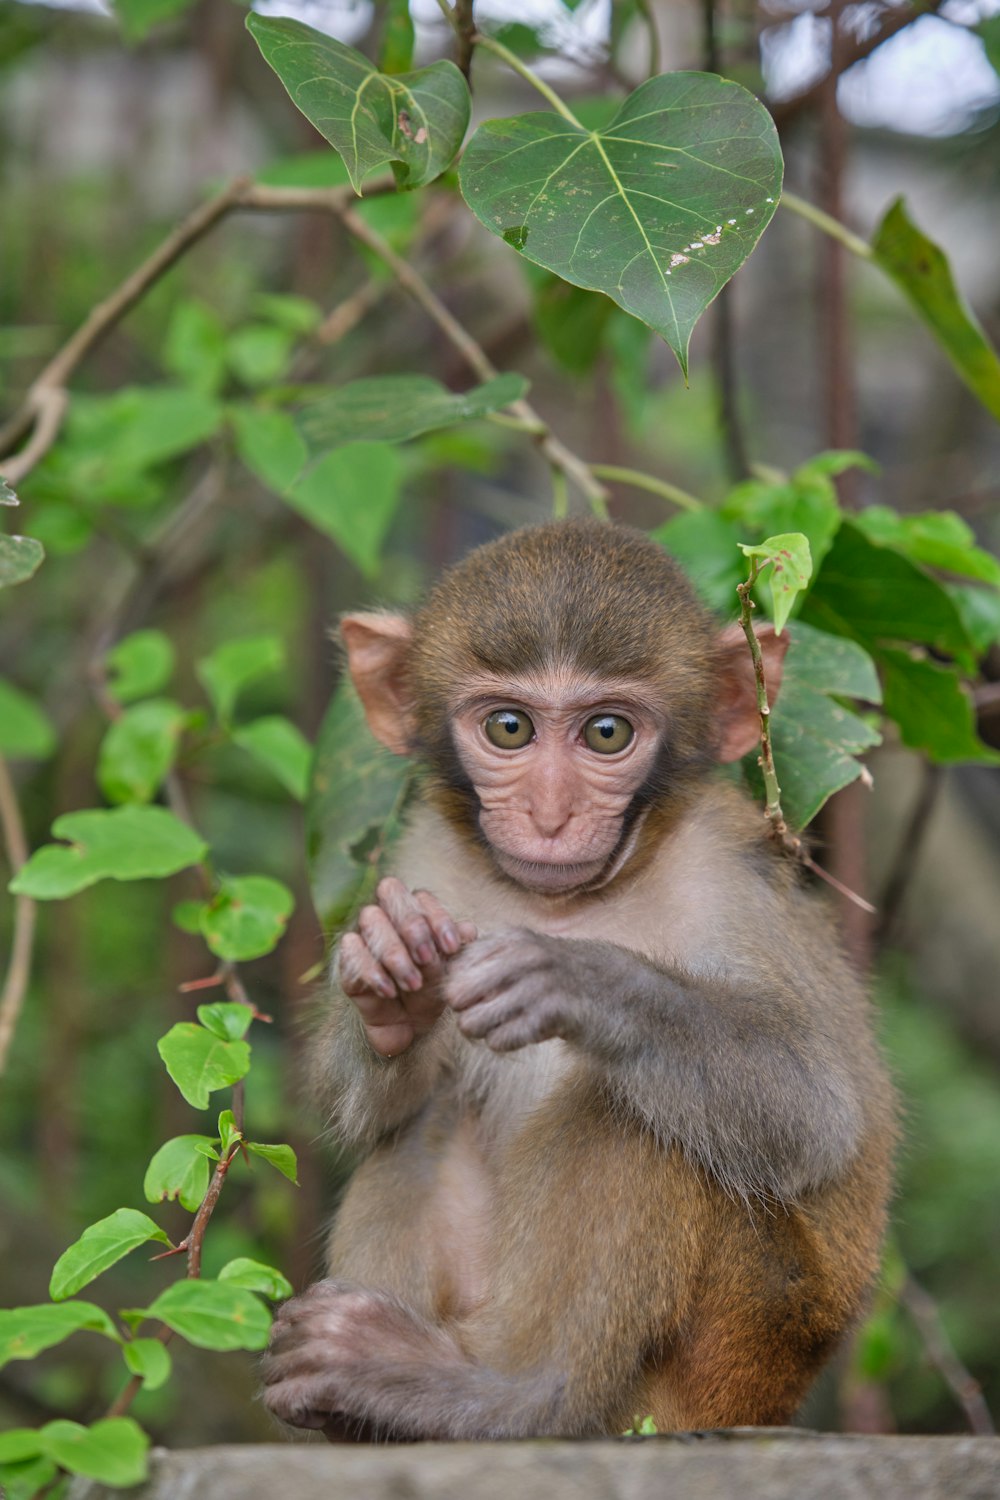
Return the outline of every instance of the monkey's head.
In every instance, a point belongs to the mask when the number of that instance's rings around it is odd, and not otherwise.
[[[480,548],[443,575],[414,619],[385,613],[350,615],[341,622],[350,672],[375,737],[395,753],[416,755],[430,767],[441,806],[485,843],[501,872],[525,888],[556,895],[608,883],[642,847],[642,828],[651,809],[676,810],[716,760],[735,760],[752,748],[759,735],[753,668],[745,639],[737,627],[720,633],[675,561],[640,531],[594,521],[566,521],[518,530]],[[777,689],[786,641],[760,626],[771,697]]]

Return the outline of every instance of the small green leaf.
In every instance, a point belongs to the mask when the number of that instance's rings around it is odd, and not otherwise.
[[[412,767],[407,761],[384,750],[369,732],[358,697],[346,677],[337,688],[318,735],[315,775],[307,807],[307,840],[313,901],[324,925],[333,928],[345,923],[374,887],[387,853],[400,830],[401,815],[412,781]]]
[[[106,731],[98,753],[97,780],[106,798],[113,803],[148,803],[153,799],[175,762],[187,715],[180,705],[168,699],[149,699],[125,709]]]
[[[111,675],[109,691],[116,700],[123,704],[158,693],[168,683],[173,672],[175,656],[174,649],[168,637],[158,630],[146,629],[131,633],[116,644],[105,656],[105,663]]]
[[[393,75],[381,74],[363,54],[294,20],[250,13],[247,23],[265,58],[278,75],[294,103],[343,158],[356,192],[360,194],[363,180],[372,171],[391,163],[399,185],[411,188],[432,181],[450,165],[460,147],[469,120],[470,96],[463,76],[452,62],[442,61],[414,72]]]
[[[245,1035],[253,1019],[253,1013],[249,1006],[236,1002],[217,1002],[198,1006],[197,1011],[198,1019],[204,1027],[222,1040],[229,1041],[241,1040]]]
[[[871,241],[876,261],[903,291],[952,362],[960,378],[993,416],[1000,420],[1000,359],[955,284],[947,257],[937,244],[924,235],[909,219],[903,199],[898,197],[889,209]]]
[[[228,1156],[236,1144],[243,1139],[243,1133],[237,1126],[234,1112],[230,1110],[223,1110],[220,1114],[218,1120],[218,1127],[222,1157]]]
[[[276,715],[259,718],[233,732],[233,740],[270,771],[298,801],[304,801],[307,793],[312,759],[312,748],[299,729],[286,718]]]
[[[294,905],[294,895],[282,884],[267,876],[225,877],[218,893],[204,908],[201,918],[201,932],[212,952],[227,961],[246,961],[273,951],[283,934]]]
[[[710,74],[680,72],[654,77],[630,94],[611,121],[591,130],[552,111],[489,121],[479,126],[463,155],[458,178],[464,199],[485,227],[529,258],[573,284],[604,294],[653,328],[670,344],[686,374],[690,337],[698,318],[752,251],[775,210],[781,189],[782,159],[774,124],[764,107],[741,86]]]
[[[169,1246],[169,1236],[143,1212],[127,1208],[121,1208],[87,1228],[78,1240],[60,1256],[53,1270],[49,1286],[49,1296],[58,1303],[71,1296],[137,1247],[152,1240]]]
[[[181,1022],[175,1025],[158,1043],[158,1050],[169,1074],[185,1099],[196,1109],[208,1108],[211,1092],[238,1082],[250,1069],[250,1046],[242,1041],[223,1041],[198,1024]]]
[[[979,740],[973,704],[956,670],[931,662],[923,653],[883,647],[877,655],[883,677],[886,715],[898,725],[903,742],[914,749],[921,750],[936,764],[970,762],[1000,766],[1000,755]]]
[[[242,383],[252,387],[273,384],[284,376],[290,363],[296,336],[286,329],[269,324],[248,324],[231,335],[227,347],[228,362],[232,371]]]
[[[314,457],[351,442],[402,442],[435,430],[484,417],[523,398],[529,384],[521,375],[507,373],[462,393],[450,392],[436,380],[422,375],[379,376],[357,380],[304,405],[297,418],[297,426]]]
[[[253,682],[278,671],[283,667],[285,658],[283,645],[278,637],[271,635],[260,635],[226,642],[196,664],[196,671],[221,721],[228,724],[240,693]]]
[[[201,917],[207,903],[203,901],[187,900],[178,903],[172,908],[171,918],[175,925],[182,930],[192,935],[200,935],[201,929]]]
[[[292,417],[284,411],[260,406],[241,405],[231,407],[229,413],[233,425],[237,452],[242,462],[263,484],[281,495],[291,486],[302,470],[308,457],[307,447]]]
[[[165,877],[203,860],[208,847],[197,834],[164,808],[129,806],[109,810],[89,810],[62,815],[51,828],[55,837],[70,841],[68,845],[46,845],[34,853],[8,887],[13,893],[31,896],[38,900],[63,899],[103,879],[130,880]]]
[[[279,1271],[258,1261],[242,1257],[231,1261],[220,1270],[217,1280],[228,1282],[260,1294],[272,1300],[282,1300],[292,1295],[292,1285]]]
[[[266,1346],[272,1319],[270,1312],[253,1292],[231,1283],[204,1279],[192,1280],[186,1279],[171,1284],[145,1311],[145,1318],[159,1320],[191,1343],[199,1347],[224,1351],[236,1349],[260,1350]]]
[[[33,699],[5,680],[0,679],[0,754],[12,758],[47,758],[55,748],[56,738],[54,729],[45,712]]]
[[[16,585],[30,579],[38,569],[44,559],[45,553],[41,543],[32,538],[16,535],[0,534],[0,588]]]
[[[745,556],[761,559],[761,569],[768,568],[766,579],[771,591],[773,615],[776,633],[780,634],[787,621],[797,594],[808,587],[812,574],[812,561],[808,539],[802,533],[787,533],[770,537],[759,545],[739,544]]]
[[[173,374],[197,391],[210,395],[217,393],[225,377],[227,335],[221,320],[215,310],[203,302],[189,299],[178,303],[168,327],[162,358],[165,367]]]
[[[273,1166],[294,1184],[298,1185],[296,1155],[292,1148],[285,1144],[266,1144],[247,1142],[247,1149]]]
[[[134,476],[200,446],[217,431],[223,416],[222,408],[213,398],[188,388],[167,386],[141,386],[121,389],[111,396],[75,397],[70,413],[69,434],[73,446],[105,464],[110,464],[119,476],[124,476],[126,485],[134,485]]]
[[[253,308],[264,318],[296,335],[306,335],[313,331],[322,320],[322,310],[312,299],[295,294],[285,293],[257,293],[253,299]]]
[[[403,470],[401,460],[395,449],[384,443],[360,442],[347,444],[328,453],[291,487],[285,498],[290,505],[320,530],[333,539],[364,574],[372,578],[378,571],[382,543],[398,507]]]
[[[149,1438],[132,1418],[117,1417],[100,1420],[89,1427],[68,1420],[52,1421],[40,1430],[47,1456],[71,1473],[84,1475],[114,1487],[128,1487],[140,1483],[147,1477]]]
[[[208,1185],[210,1170],[208,1159],[200,1148],[207,1147],[214,1151],[215,1143],[212,1138],[204,1135],[187,1134],[170,1139],[159,1148],[151,1160],[144,1176],[143,1189],[147,1201],[154,1202],[177,1199],[188,1212],[196,1212],[204,1198]]]
[[[172,1366],[170,1354],[162,1342],[154,1338],[135,1338],[121,1346],[123,1358],[129,1372],[142,1378],[145,1390],[151,1391],[160,1388],[170,1377]]]
[[[42,1351],[60,1343],[77,1331],[88,1329],[120,1343],[120,1337],[109,1315],[98,1306],[84,1301],[70,1301],[58,1304],[51,1303],[0,1310],[0,1368],[11,1360],[32,1358]]]

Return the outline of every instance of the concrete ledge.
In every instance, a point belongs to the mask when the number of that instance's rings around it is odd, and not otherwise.
[[[150,1482],[128,1494],[135,1500],[378,1500],[997,1500],[1000,1495],[1000,1438],[840,1436],[785,1429],[747,1430],[615,1440],[334,1447],[310,1443],[235,1446],[154,1452]],[[121,1492],[78,1479],[71,1488],[69,1500],[116,1500]]]

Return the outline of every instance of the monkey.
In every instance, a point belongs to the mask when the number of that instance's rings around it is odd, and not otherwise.
[[[348,669],[376,740],[423,766],[422,793],[387,874],[338,946],[337,979],[314,1059],[336,1135],[363,1153],[329,1236],[328,1276],[279,1308],[263,1370],[265,1404],[283,1421],[341,1440],[496,1439],[617,1434],[648,1414],[659,1431],[788,1423],[824,1362],[859,1318],[877,1269],[890,1185],[895,1110],[863,988],[840,950],[828,909],[767,837],[759,808],[719,768],[753,750],[761,732],[752,661],[739,626],[717,627],[677,563],[649,536],[618,524],[573,519],[520,529],[480,547],[443,574],[413,618],[374,610],[341,620]],[[758,626],[772,700],[788,638]]]

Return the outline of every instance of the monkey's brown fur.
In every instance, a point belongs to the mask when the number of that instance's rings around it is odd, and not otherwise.
[[[480,965],[487,999],[525,971],[547,975],[538,1004],[558,994],[561,1020],[497,1053],[461,1034],[478,1005],[445,1013],[399,1057],[377,1056],[367,1044],[355,1005],[339,994],[316,1059],[339,1131],[371,1149],[351,1184],[330,1241],[330,1277],[284,1309],[267,1372],[269,1402],[286,1420],[402,1437],[490,1437],[617,1432],[649,1412],[660,1430],[788,1422],[823,1362],[860,1314],[879,1261],[894,1135],[891,1091],[872,1039],[866,1001],[837,947],[827,914],[765,842],[759,813],[734,790],[707,778],[707,765],[751,694],[677,567],[638,533],[581,522],[521,531],[473,554],[436,587],[396,663],[373,674],[373,721],[395,702],[435,780],[399,854],[397,873],[485,931],[512,928],[498,961],[481,938],[427,978],[456,1007]],[[474,839],[478,790],[446,727],[457,687],[483,671],[520,682],[560,665],[613,682],[639,678],[665,708],[667,729],[634,813],[641,838],[619,874],[557,900],[522,890],[497,871],[488,843]]]

